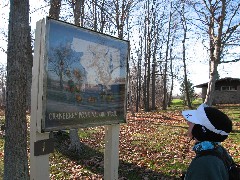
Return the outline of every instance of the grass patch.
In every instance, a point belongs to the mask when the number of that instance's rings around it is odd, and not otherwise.
[[[97,132],[97,130],[96,130],[92,128],[93,129],[88,129],[87,131],[83,129],[79,129],[78,133],[80,138],[84,138],[82,139],[90,137],[92,134]]]
[[[168,110],[180,110],[187,109],[188,107],[184,105],[184,104],[183,100],[179,99],[173,99],[171,103],[171,107],[168,108]],[[193,109],[198,107],[199,105],[203,103],[201,98],[199,98],[195,99],[192,103],[192,105]]]
[[[203,102],[202,98],[198,98],[196,99],[191,103],[195,106],[198,106],[203,103]]]
[[[228,114],[228,115],[231,119],[232,121],[236,122],[240,122],[240,109],[239,111],[240,105],[236,105],[232,104],[228,105],[219,105],[221,104],[217,105],[217,109],[218,108],[227,114]]]
[[[175,107],[178,106],[183,106],[183,100],[179,99],[173,99],[171,104]]]

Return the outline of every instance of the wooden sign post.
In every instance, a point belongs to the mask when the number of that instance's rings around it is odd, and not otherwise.
[[[107,180],[118,180],[118,175],[119,157],[119,134],[120,128],[119,124],[115,125],[111,125],[105,126],[105,142],[104,161],[104,179]]]
[[[41,127],[40,123],[42,118],[42,104],[43,88],[42,83],[43,85],[43,77],[42,79],[43,71],[43,60],[44,46],[43,46],[45,39],[44,40],[45,34],[45,29],[43,25],[41,25],[45,22],[43,20],[38,22],[37,21],[37,26],[35,34],[36,40],[35,38],[34,55],[32,74],[32,80],[31,103],[31,109],[30,132],[30,179],[33,180],[46,180],[50,179],[49,172],[49,154],[38,156],[35,155],[35,143],[41,140],[45,140],[49,138],[49,133],[40,133],[37,129]],[[38,149],[44,151],[45,147],[41,147],[44,148],[44,149]]]

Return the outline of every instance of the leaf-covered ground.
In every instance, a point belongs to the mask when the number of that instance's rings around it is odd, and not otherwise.
[[[166,112],[142,113],[128,114],[127,123],[121,124],[120,129],[119,166],[119,180],[143,180],[180,179],[182,171],[185,171],[194,154],[191,150],[193,142],[189,142],[189,138],[185,134],[187,130],[187,126],[185,121],[180,114],[180,111],[170,111]],[[104,167],[104,126],[99,127],[83,129],[79,129],[79,136],[82,143],[82,153],[77,155],[69,151],[68,148],[70,141],[67,133],[63,132],[59,133],[54,133],[55,141],[55,152],[50,155],[50,178],[54,180],[70,179],[89,180],[99,180],[103,179]],[[240,163],[240,105],[228,106],[219,107],[229,115],[233,120],[234,130],[223,144],[238,163]],[[4,154],[3,150],[4,142],[4,131],[0,131],[0,179],[2,179],[3,173],[3,162]],[[0,112],[0,124],[4,124],[4,113]]]
[[[185,134],[187,130],[186,124],[179,111],[172,111],[174,112],[148,113],[139,113],[128,116],[128,120],[126,124],[121,124],[120,131],[119,164],[119,179],[139,180],[166,179],[180,179],[182,171],[185,171],[194,154],[191,150],[193,142],[189,142],[189,138]],[[68,149],[69,140],[67,134],[62,133],[57,135],[56,147],[55,151],[50,158],[50,165],[51,179],[95,179],[103,179],[104,165],[104,127],[100,127],[83,129],[84,130],[79,130],[80,139],[83,145],[83,152],[79,155],[69,152]],[[240,163],[240,131],[239,122],[234,122],[234,131],[230,136],[223,144],[229,151],[232,156]]]

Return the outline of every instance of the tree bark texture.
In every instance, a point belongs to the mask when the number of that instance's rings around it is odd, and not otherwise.
[[[84,7],[85,3],[84,5],[85,0],[72,0],[72,4],[74,16],[74,24],[78,26],[83,26],[84,14],[84,9],[85,5]]]
[[[184,79],[185,95],[188,107],[191,109],[192,109],[192,106],[189,93],[188,79],[187,74],[186,55],[186,47],[187,31],[187,24],[185,14],[185,7],[183,2],[182,6],[181,17],[181,21],[183,30],[183,34],[182,47],[183,47],[182,52],[183,61],[184,75]]]
[[[167,108],[167,74],[168,60],[169,46],[171,31],[170,27],[171,29],[172,14],[173,14],[172,11],[172,2],[171,4],[171,8],[169,16],[168,29],[167,39],[166,48],[165,62],[164,73],[164,83],[163,81],[164,85],[163,90],[164,94],[163,95],[163,99],[162,110],[166,110]]]
[[[17,0],[11,0],[10,4],[9,25],[8,38],[7,67],[7,83],[6,108],[5,112],[6,122],[5,143],[4,148],[4,179],[8,180],[13,179],[29,179],[28,165],[27,150],[27,132],[26,109],[27,75],[26,71],[29,57],[30,57],[28,49],[29,27],[29,0],[15,1]]]
[[[27,81],[26,104],[26,110],[30,112],[31,112],[31,92],[32,78],[32,74],[33,58],[32,52],[31,37],[31,26],[29,26],[28,35],[27,50],[26,50],[29,57],[27,59],[27,70],[26,75]]]
[[[61,6],[61,0],[51,0],[50,2],[50,6],[49,15],[51,18],[56,19],[58,20],[59,18]]]

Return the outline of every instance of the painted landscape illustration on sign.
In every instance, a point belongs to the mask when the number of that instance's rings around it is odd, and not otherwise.
[[[49,19],[47,22],[46,53],[47,51],[46,74],[47,72],[46,112],[45,127],[52,129],[56,126],[71,127],[77,124],[81,127],[125,122],[124,111],[127,60],[128,54],[128,42],[68,24],[62,22]]]

